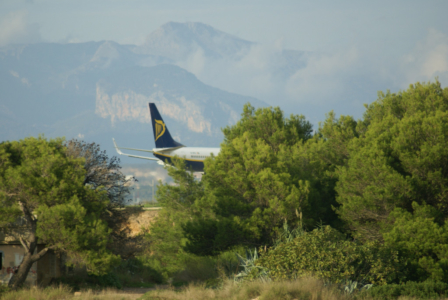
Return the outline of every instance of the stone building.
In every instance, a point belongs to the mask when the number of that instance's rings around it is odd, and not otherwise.
[[[6,228],[0,228],[0,284],[7,284],[15,271],[17,270],[23,258],[25,251],[20,242],[20,237],[26,238],[27,234],[26,228],[20,219],[13,226]],[[142,230],[147,229],[157,216],[159,211],[157,208],[147,209],[139,207],[133,208],[128,206],[125,210],[125,221],[121,225],[121,229],[126,231],[128,237],[130,238],[125,245],[115,245],[120,249],[113,249],[114,252],[125,258],[133,255],[139,247],[133,238],[142,233]],[[64,254],[59,253],[49,250],[38,262],[34,263],[27,277],[26,284],[31,285],[40,285],[45,286],[49,284],[53,278],[57,278],[67,273],[67,268],[65,264],[66,258]],[[41,250],[46,246],[43,244],[38,244],[37,251]]]
[[[19,240],[17,233],[17,229],[13,234],[7,233],[4,229],[0,231],[0,284],[7,284],[14,273],[22,261],[25,251]],[[27,285],[46,285],[54,278],[61,276],[64,271],[63,256],[52,251],[49,251],[45,256],[33,265],[27,277],[26,282]],[[37,251],[43,250],[44,245],[42,244],[38,244]]]

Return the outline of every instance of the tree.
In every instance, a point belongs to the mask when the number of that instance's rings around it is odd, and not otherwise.
[[[94,189],[101,189],[106,193],[108,200],[106,208],[100,212],[99,218],[106,222],[109,228],[112,229],[108,245],[108,249],[124,258],[128,258],[133,256],[140,251],[142,251],[142,235],[130,237],[128,227],[122,225],[127,221],[126,211],[123,208],[127,201],[130,190],[130,182],[135,181],[135,178],[126,179],[126,177],[121,171],[120,160],[116,157],[109,158],[105,151],[101,151],[100,146],[95,143],[89,143],[75,139],[66,142],[67,151],[67,155],[77,158],[84,158],[84,164],[85,174],[83,184]]]
[[[196,216],[203,216],[210,215],[211,211],[206,206],[202,205],[201,200],[204,196],[204,190],[202,181],[195,180],[193,174],[186,169],[184,160],[173,158],[174,167],[167,166],[168,175],[173,179],[174,184],[159,182],[156,197],[159,204],[162,208],[159,212],[158,216],[155,221],[151,226],[149,236],[151,259],[155,262],[153,267],[164,270],[162,272],[166,278],[183,269],[183,251],[182,247],[185,246],[186,239],[183,232],[182,227],[186,222]]]
[[[106,272],[111,265],[117,261],[118,257],[110,253],[106,248],[111,231],[105,221],[101,220],[100,216],[108,206],[110,201],[105,187],[85,184],[86,171],[84,167],[85,159],[69,155],[62,139],[48,140],[40,137],[11,142],[4,142],[0,144],[0,226],[5,227],[17,235],[25,251],[24,258],[18,269],[9,282],[9,287],[16,288],[22,285],[33,263],[39,260],[50,250],[63,251],[71,255],[75,255],[86,263],[89,272],[98,274]],[[23,226],[24,232],[14,232],[18,218]],[[47,246],[37,253],[37,245],[39,241]]]
[[[367,107],[363,120],[358,123],[356,129],[358,137],[352,139],[347,143],[348,154],[346,162],[337,171],[339,180],[336,187],[338,195],[337,200],[340,204],[338,212],[358,237],[365,240],[372,239],[383,240],[383,229],[387,232],[394,221],[389,216],[397,207],[411,213],[414,211],[413,202],[434,207],[442,214],[438,221],[445,222],[448,216],[448,88],[442,89],[439,82],[436,82],[411,85],[408,90],[397,93],[379,93],[379,99]]]
[[[402,208],[395,208],[390,214],[389,219],[393,222],[383,234],[384,240],[384,244],[389,248],[396,249],[401,253],[401,263],[407,267],[402,270],[406,280],[417,281],[423,281],[427,279],[446,282],[448,281],[448,222],[440,222],[440,213],[435,207],[428,205],[420,205],[416,202],[412,202],[412,213]]]
[[[291,225],[302,222],[305,227],[312,227],[322,220],[325,224],[336,218],[331,208],[334,198],[331,194],[330,182],[324,178],[320,178],[319,174],[324,174],[327,167],[317,161],[316,140],[312,140],[312,125],[302,116],[292,115],[287,119],[279,108],[266,108],[256,110],[249,105],[245,105],[240,122],[223,130],[225,136],[219,156],[205,160],[205,174],[203,178],[205,193],[201,203],[213,210],[214,215],[194,217],[182,227],[188,241],[184,249],[190,252],[202,255],[216,254],[237,245],[253,246],[270,244],[275,236],[277,230],[286,219]]]

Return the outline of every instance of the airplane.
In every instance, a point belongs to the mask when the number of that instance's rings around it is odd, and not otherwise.
[[[167,127],[154,103],[149,103],[149,107],[156,149],[150,150],[132,148],[118,147],[114,138],[113,142],[116,150],[119,155],[124,155],[130,157],[149,160],[157,161],[158,164],[163,165],[172,163],[172,158],[175,156],[185,160],[187,168],[192,170],[195,172],[204,172],[204,159],[212,155],[216,156],[220,152],[220,148],[188,147],[177,142],[172,138]],[[120,149],[130,150],[144,152],[153,153],[155,158],[144,156],[135,155],[123,153]]]

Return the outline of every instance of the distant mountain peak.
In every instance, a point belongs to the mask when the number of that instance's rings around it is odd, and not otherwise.
[[[225,35],[234,39],[241,40],[238,38],[230,35],[226,33],[216,29],[209,25],[199,22],[187,22],[183,23],[177,22],[168,22],[159,27],[154,33],[158,33],[171,34],[175,33],[177,34],[181,34],[185,36],[192,34],[203,37],[208,35],[209,36]],[[152,38],[152,33],[147,37],[147,41]]]
[[[117,46],[119,46],[117,43],[109,41],[105,41],[104,43],[100,45],[100,46],[90,61],[92,62],[104,59],[111,60],[117,59],[120,58],[120,53]]]
[[[157,29],[148,35],[144,44],[135,49],[136,53],[159,55],[168,57],[175,60],[184,59],[189,55],[198,51],[202,51],[205,56],[216,58],[228,57],[234,59],[239,57],[242,53],[250,48],[254,43],[236,37],[216,29],[209,25],[198,22],[188,22],[184,23],[172,22],[168,22]]]

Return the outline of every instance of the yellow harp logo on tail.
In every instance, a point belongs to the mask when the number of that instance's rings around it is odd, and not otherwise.
[[[155,141],[157,141],[165,132],[165,125],[163,121],[155,119],[155,126],[156,136]]]

